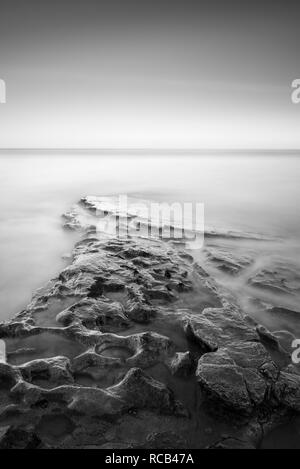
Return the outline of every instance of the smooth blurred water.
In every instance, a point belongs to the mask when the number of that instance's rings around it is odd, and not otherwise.
[[[169,156],[123,155],[57,154],[2,154],[0,156],[0,320],[10,317],[29,302],[33,291],[55,275],[65,264],[62,255],[70,251],[79,234],[67,232],[61,228],[61,214],[84,195],[128,194],[158,200],[174,202],[195,201],[205,204],[205,225],[222,229],[250,231],[284,237],[287,244],[291,241],[295,245],[298,241],[300,233],[299,207],[300,201],[300,157],[285,155],[195,155]]]

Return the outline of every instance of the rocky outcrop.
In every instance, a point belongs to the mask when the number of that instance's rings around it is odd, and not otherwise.
[[[65,228],[81,230],[82,239],[76,244],[67,267],[55,278],[35,294],[30,304],[12,320],[0,325],[0,339],[5,340],[7,360],[0,363],[0,448],[47,448],[125,448],[258,447],[264,434],[300,410],[300,377],[294,369],[288,366],[288,351],[282,347],[280,338],[248,318],[226,292],[220,289],[199,263],[176,242],[138,237],[101,236],[96,229],[98,215],[114,214],[113,207],[94,198],[85,198],[64,217]],[[133,213],[127,213],[128,219],[137,219]],[[208,422],[211,430],[206,433]]]

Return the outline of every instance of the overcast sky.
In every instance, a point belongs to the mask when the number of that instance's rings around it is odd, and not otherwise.
[[[7,104],[0,106],[0,147],[93,147],[228,148],[300,148],[300,106],[291,103],[291,82],[300,76],[300,10],[296,2],[283,1],[179,0],[160,1],[128,0],[0,0],[0,78],[5,79],[7,87]]]

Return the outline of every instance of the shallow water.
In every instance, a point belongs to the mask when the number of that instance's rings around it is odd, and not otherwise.
[[[36,336],[31,336],[22,338],[10,339],[6,339],[8,362],[14,365],[19,365],[35,359],[46,358],[60,356],[65,356],[69,358],[73,358],[85,351],[85,347],[77,342],[72,341],[71,339],[65,338],[56,334],[51,334],[47,332],[44,332]]]
[[[261,449],[300,449],[300,420],[298,416],[290,422],[277,428],[271,432],[262,442]]]
[[[28,303],[33,292],[50,278],[56,275],[66,263],[61,257],[70,251],[79,235],[62,229],[60,216],[84,195],[128,194],[140,197],[173,202],[195,201],[205,203],[205,224],[219,229],[242,230],[282,237],[281,248],[298,263],[300,258],[298,241],[300,232],[299,208],[300,196],[300,157],[284,155],[238,155],[234,156],[222,155],[177,156],[115,155],[60,154],[2,154],[0,156],[0,320],[11,317]],[[269,256],[278,255],[278,243],[260,254]],[[226,282],[226,275],[222,280]]]

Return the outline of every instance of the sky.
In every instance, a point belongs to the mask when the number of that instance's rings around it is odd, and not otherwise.
[[[0,79],[5,80],[7,91],[6,104],[0,104],[0,148],[236,148],[300,148],[300,106],[291,102],[291,82],[300,76],[300,7],[293,1],[173,0],[146,1],[142,0],[0,0]]]

